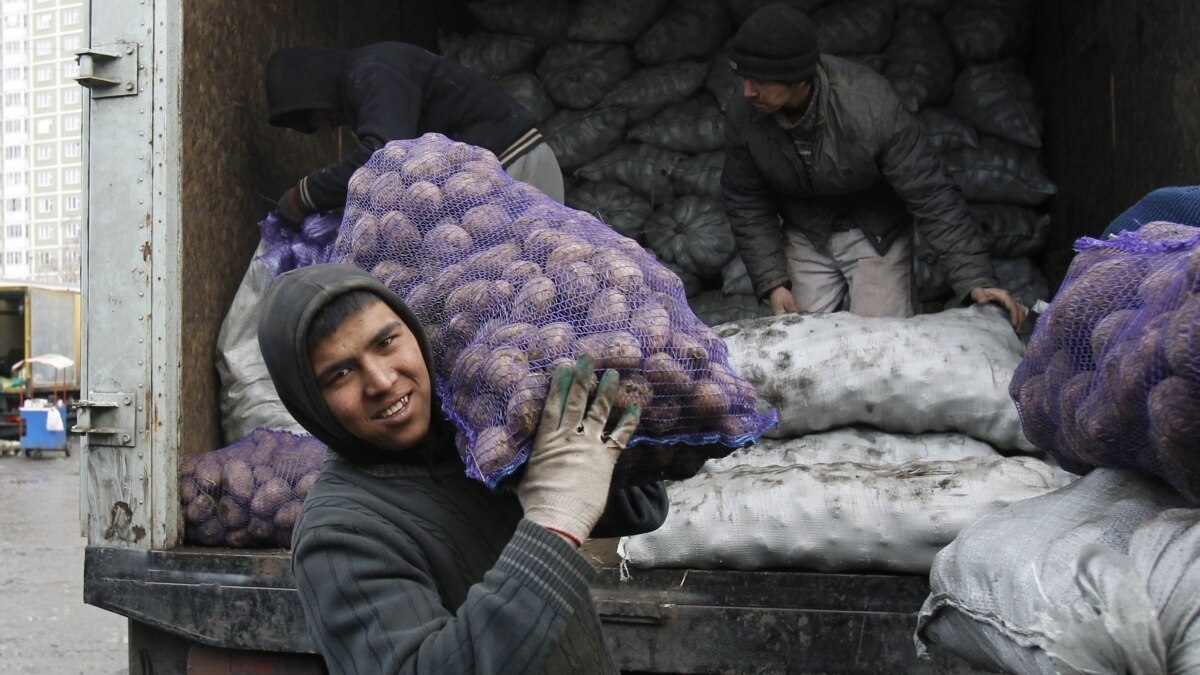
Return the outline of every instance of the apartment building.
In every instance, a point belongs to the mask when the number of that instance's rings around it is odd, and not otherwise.
[[[0,0],[0,68],[3,74],[3,104],[0,108],[0,119],[3,123],[0,196],[2,200],[0,243],[0,278],[79,284],[83,213],[82,194],[82,98],[87,92],[73,80],[76,73],[75,53],[84,47],[85,7],[81,0]]]

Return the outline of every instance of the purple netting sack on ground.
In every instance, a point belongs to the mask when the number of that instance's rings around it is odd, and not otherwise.
[[[587,213],[564,207],[534,188],[509,178],[491,152],[429,133],[419,139],[392,142],[377,152],[351,179],[346,210],[336,246],[340,258],[371,272],[405,300],[425,326],[432,344],[443,411],[456,425],[458,448],[470,476],[492,487],[519,467],[527,457],[553,370],[586,352],[596,357],[597,372],[613,367],[622,375],[613,421],[633,402],[644,409],[638,431],[616,466],[614,486],[691,476],[706,459],[720,456],[757,439],[774,421],[773,414],[757,414],[755,389],[730,368],[724,342],[689,310],[680,279],[638,245]]]
[[[1152,223],[1109,240],[1079,239],[1075,257],[1060,290],[1039,322],[1010,386],[1027,437],[1072,472],[1083,473],[1093,467],[1134,468],[1161,477],[1192,502],[1200,504],[1200,228],[1166,223]]]
[[[180,492],[185,523],[185,542],[193,544],[244,548],[261,547],[289,547],[293,528],[303,502],[316,479],[326,454],[326,446],[310,436],[260,427],[241,440],[225,448],[187,457],[182,464]]]

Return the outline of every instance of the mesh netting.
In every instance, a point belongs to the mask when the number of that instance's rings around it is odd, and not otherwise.
[[[305,218],[298,229],[272,212],[259,224],[260,234],[265,250],[259,258],[265,263],[274,275],[310,265],[330,262],[341,219],[341,211],[334,211],[314,214]]]
[[[346,210],[336,247],[339,257],[371,272],[407,302],[426,328],[432,345],[443,409],[456,426],[458,447],[469,475],[493,487],[522,464],[529,450],[553,369],[586,352],[595,357],[598,372],[611,367],[621,373],[621,383],[613,420],[635,401],[643,407],[641,426],[615,469],[614,486],[691,475],[708,458],[721,456],[758,438],[774,421],[774,414],[758,414],[754,388],[730,368],[724,342],[690,312],[680,279],[638,245],[587,213],[564,207],[534,188],[509,178],[491,152],[429,133],[419,139],[392,142],[378,152],[351,178]]]
[[[254,547],[289,547],[293,528],[303,502],[316,479],[326,453],[326,447],[313,437],[260,427],[241,440],[225,448],[187,457],[181,468],[181,497],[185,520],[185,542],[207,546]]]
[[[1109,240],[1081,239],[1063,285],[1037,326],[1009,389],[1018,406],[1026,436],[1036,445],[1050,453],[1067,469],[1080,474],[1097,466],[1141,469],[1164,479],[1192,501],[1200,503],[1200,228],[1155,222]]]

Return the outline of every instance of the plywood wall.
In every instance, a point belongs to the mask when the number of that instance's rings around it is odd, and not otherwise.
[[[305,173],[335,160],[342,145],[351,142],[348,133],[341,139],[305,135],[268,126],[263,80],[266,59],[273,50],[287,46],[350,47],[382,40],[400,40],[435,49],[438,27],[462,19],[462,2],[425,3],[394,0],[352,0],[348,2],[323,2],[312,0],[213,0],[184,3],[184,62],[181,120],[184,140],[182,180],[183,316],[183,414],[181,433],[187,454],[222,447],[218,410],[219,381],[214,366],[214,350],[219,327],[258,242],[257,223],[272,209],[278,196]]]
[[[1200,184],[1200,23],[1195,0],[1056,0],[1035,3],[1035,44],[1029,71],[1041,87],[1046,115],[1045,154],[1048,170],[1060,189],[1053,205],[1054,230],[1043,265],[1053,285],[1059,282],[1072,255],[1071,246],[1079,236],[1098,236],[1113,218],[1150,191],[1162,186]]]

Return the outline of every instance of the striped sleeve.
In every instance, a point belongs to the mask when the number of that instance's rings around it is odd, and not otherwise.
[[[528,521],[522,521],[494,567],[468,591],[466,600],[453,612],[446,608],[417,544],[366,514],[341,515],[342,523],[304,529],[294,541],[293,566],[309,629],[330,673],[539,673],[576,612],[591,610],[587,583],[596,573],[580,554],[552,533]]]

